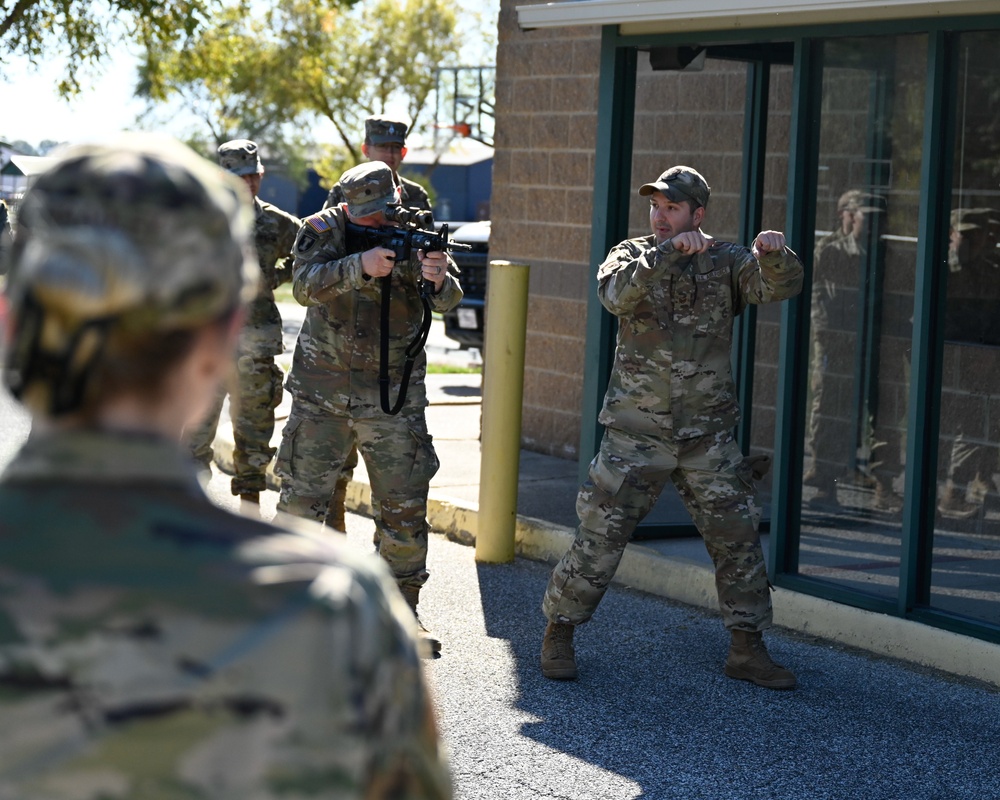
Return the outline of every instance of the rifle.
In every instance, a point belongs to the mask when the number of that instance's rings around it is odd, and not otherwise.
[[[397,222],[399,226],[372,227],[362,226],[345,219],[345,243],[348,254],[365,252],[375,246],[393,250],[395,262],[407,263],[416,251],[433,252],[445,252],[457,250],[472,250],[472,246],[449,241],[448,224],[442,225],[440,232],[420,229],[419,224],[430,224],[430,213],[390,204],[384,216],[389,220]],[[389,403],[389,376],[388,372],[389,340],[388,326],[391,273],[381,279],[380,357],[379,372],[380,400],[382,411],[390,415],[398,414],[404,403],[410,374],[415,358],[426,342],[431,322],[431,309],[428,297],[432,292],[425,280],[419,280],[419,292],[424,311],[421,325],[416,337],[406,348],[399,395],[394,406]]]
[[[389,206],[386,215],[387,219],[395,219],[404,224],[399,226],[369,227],[358,225],[349,220],[345,220],[346,246],[348,254],[364,252],[374,247],[381,247],[393,250],[395,262],[408,261],[417,249],[427,252],[472,251],[472,246],[449,240],[448,224],[444,224],[439,232],[424,230],[408,220],[414,219],[410,214],[417,214],[419,220],[424,221],[423,213],[413,209],[403,209],[397,206]]]

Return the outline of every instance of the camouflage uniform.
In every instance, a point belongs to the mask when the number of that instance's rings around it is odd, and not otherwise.
[[[291,279],[292,246],[300,224],[297,218],[255,197],[255,243],[263,278],[260,293],[248,306],[246,322],[241,336],[237,366],[238,392],[232,399],[231,413],[234,435],[234,475],[231,485],[233,495],[263,491],[266,487],[265,480],[266,469],[275,451],[270,445],[275,425],[274,411],[281,402],[284,374],[273,358],[283,352],[282,323],[272,290]],[[191,450],[196,459],[207,467],[213,458],[212,448],[225,396],[224,392],[203,425],[190,435]]]
[[[270,444],[275,424],[274,412],[281,400],[284,374],[273,358],[284,351],[281,317],[274,299],[274,289],[291,279],[292,248],[300,223],[296,217],[254,196],[255,225],[254,240],[262,277],[257,297],[248,304],[244,328],[241,334],[235,379],[236,390],[231,396],[231,414],[234,436],[232,494],[237,495],[256,493],[266,490],[266,469],[276,451]],[[213,444],[226,392],[222,392],[204,423],[188,435],[191,451],[196,460],[207,468],[213,459]],[[235,174],[250,174],[240,171],[247,156],[259,166],[256,145],[248,140],[235,140],[220,147],[220,160]]]
[[[6,385],[41,421],[0,479],[0,797],[28,800],[112,800],[116,798],[447,798],[451,795],[418,656],[414,620],[381,562],[345,551],[343,541],[290,520],[280,526],[235,516],[210,503],[198,484],[190,461],[170,436],[209,388],[208,364],[223,358],[225,323],[257,289],[246,188],[173,140],[132,134],[109,144],[73,147],[34,184],[24,199],[6,294],[11,324],[4,374]],[[191,399],[176,379],[197,376]]]
[[[372,493],[381,552],[402,587],[420,587],[426,580],[427,523],[426,506],[429,482],[439,465],[426,424],[426,356],[422,350],[415,360],[404,405],[397,416],[386,415],[380,407],[379,371],[381,282],[363,274],[361,253],[347,254],[345,240],[345,210],[336,206],[305,219],[296,241],[293,289],[297,301],[308,307],[286,385],[293,395],[292,409],[284,430],[275,468],[282,480],[279,508],[309,519],[323,520],[339,474],[354,443],[365,457]],[[405,350],[417,334],[423,313],[418,287],[420,265],[415,254],[408,263],[397,265],[392,274],[390,311],[390,400],[397,398]],[[430,297],[431,307],[438,312],[452,309],[461,300],[462,292],[456,278],[447,274],[440,292]],[[384,165],[366,164],[349,171],[345,176],[370,170],[390,172]]]
[[[71,800],[154,797],[191,798],[448,798],[451,792],[416,647],[412,615],[379,560],[350,552],[339,538],[298,531],[246,519],[221,510],[206,498],[174,444],[144,436],[84,432],[32,437],[0,480],[0,562],[3,566],[0,627],[0,798]]]
[[[591,618],[616,570],[633,531],[653,505],[668,479],[673,482],[700,532],[714,562],[720,606],[727,627],[759,632],[771,622],[767,574],[757,530],[760,513],[749,468],[731,433],[741,416],[730,368],[733,320],[746,306],[789,298],[801,290],[803,271],[798,258],[789,250],[765,254],[759,262],[744,246],[719,242],[705,253],[689,256],[676,251],[669,240],[657,247],[654,236],[624,241],[611,250],[598,272],[601,303],[620,320],[614,367],[599,420],[607,430],[576,502],[580,522],[572,546],[553,571],[542,605],[549,622],[579,624]]]
[[[379,116],[370,116],[365,121],[365,146],[391,142],[404,146],[409,125],[401,121]],[[346,488],[358,463],[358,449],[353,445],[347,456],[330,503],[326,523],[332,527],[339,528],[343,517]],[[421,185],[398,174],[393,175],[400,189],[400,204],[405,208],[416,208],[421,210],[432,211],[429,195]],[[324,204],[324,209],[342,206],[346,201],[346,197],[339,181],[332,187]],[[379,547],[379,533],[376,527],[375,536],[375,547]]]

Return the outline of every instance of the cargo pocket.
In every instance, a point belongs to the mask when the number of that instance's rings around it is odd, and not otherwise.
[[[293,469],[295,453],[295,442],[303,419],[292,417],[288,421],[284,428],[275,464],[275,473],[283,479],[291,480],[293,476]]]

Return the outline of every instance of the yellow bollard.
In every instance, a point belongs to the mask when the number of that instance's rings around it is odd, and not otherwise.
[[[525,350],[529,265],[492,260],[488,274],[487,304],[488,322],[485,340],[482,416],[481,465],[478,522],[475,555],[477,563],[508,563],[514,560]]]

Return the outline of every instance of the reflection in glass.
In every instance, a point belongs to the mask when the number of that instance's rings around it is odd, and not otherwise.
[[[799,573],[894,600],[899,586],[903,461],[919,205],[920,142],[926,69],[926,36],[909,36],[832,40],[824,44],[816,226],[810,318],[809,385],[799,561]]]
[[[951,211],[944,224],[949,226],[946,281],[937,509],[934,538],[931,603],[934,607],[1000,624],[1000,491],[998,482],[1000,433],[1000,212],[1000,79],[995,68],[995,55],[1000,42],[1000,32],[965,33],[959,37],[955,141]]]

